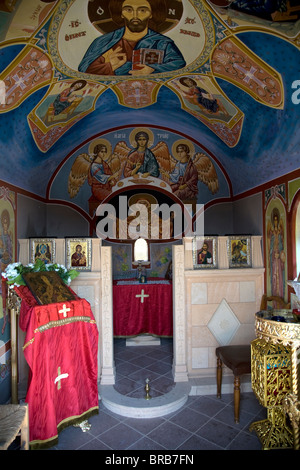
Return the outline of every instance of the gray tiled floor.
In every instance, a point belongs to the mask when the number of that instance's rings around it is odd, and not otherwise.
[[[233,394],[227,394],[218,399],[214,396],[190,396],[184,406],[176,412],[162,417],[147,419],[138,419],[117,415],[105,408],[100,400],[99,415],[91,417],[89,421],[91,425],[90,431],[83,433],[80,429],[72,427],[67,428],[60,433],[58,445],[52,448],[60,450],[154,450],[158,451],[175,450],[179,451],[198,450],[261,450],[261,445],[255,433],[249,431],[249,423],[265,418],[265,411],[252,393],[243,393],[241,399],[240,424],[235,424],[233,418]],[[169,391],[174,385],[171,372],[172,352],[172,341],[163,339],[161,346],[150,347],[146,348],[142,346],[132,347],[125,347],[125,340],[119,338],[115,343],[115,358],[117,375],[115,388],[121,393],[132,397],[144,399],[145,393],[145,379],[150,378],[150,393],[153,397]]]

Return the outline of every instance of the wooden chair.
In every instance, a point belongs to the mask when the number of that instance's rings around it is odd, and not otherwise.
[[[18,405],[13,404],[9,405],[0,405],[0,450],[7,450],[10,445],[15,439],[19,434],[21,437],[21,446],[20,450],[29,450],[29,428],[28,405]]]
[[[251,373],[251,347],[249,343],[248,345],[235,345],[221,346],[216,348],[217,364],[217,397],[221,399],[222,373],[222,366],[223,364],[233,371],[234,377],[234,419],[236,423],[239,423],[240,406],[240,378],[242,375]]]
[[[291,304],[289,303],[291,302],[286,303],[281,297],[277,296],[268,296],[264,294],[261,301],[260,310],[268,310],[268,302],[272,303],[271,308],[280,309],[290,309]]]

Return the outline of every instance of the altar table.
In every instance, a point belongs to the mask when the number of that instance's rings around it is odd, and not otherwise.
[[[94,317],[89,304],[85,299],[81,299],[45,305],[38,305],[28,289],[22,286],[17,293],[22,299],[19,324],[21,329],[26,332],[25,342],[23,347],[25,358],[30,368],[26,400],[29,410],[29,439],[31,448],[36,448],[54,445],[58,438],[58,431],[71,424],[77,424],[83,421],[93,414],[98,413],[99,402],[98,397],[97,372],[98,330]]]
[[[141,283],[132,280],[124,281],[114,281],[113,290],[113,320],[114,336],[134,336],[142,334],[147,334],[170,337],[173,336],[173,313],[172,284],[170,281],[162,280],[153,280],[149,279],[147,283]]]

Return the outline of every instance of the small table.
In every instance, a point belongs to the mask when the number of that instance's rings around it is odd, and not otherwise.
[[[114,313],[113,318],[114,336],[134,336],[142,334],[148,334],[168,337],[173,336],[173,315],[172,284],[170,281],[162,280],[153,280],[149,279],[147,283],[140,283],[134,280],[122,281],[115,281],[113,288],[113,305]]]
[[[297,451],[299,447],[300,401],[299,375],[300,323],[295,320],[291,310],[267,310],[256,313],[256,335],[258,339],[253,341],[251,345],[252,351],[252,361],[251,370],[253,391],[264,406],[268,406],[268,420],[252,423],[249,430],[255,430],[263,444],[273,439],[272,448],[285,447],[292,447]],[[277,374],[276,390],[268,390],[270,382],[267,377],[272,366]],[[259,350],[264,352],[265,356],[274,354],[274,361],[269,361],[269,364],[263,364],[263,360],[257,360],[260,355]],[[277,432],[278,440],[285,435],[287,444],[281,443],[276,446],[276,429],[281,426],[280,432]],[[287,413],[293,428],[292,433],[284,421]],[[290,446],[288,444],[290,434]],[[274,346],[278,348],[276,352]],[[276,394],[279,398],[275,399]]]

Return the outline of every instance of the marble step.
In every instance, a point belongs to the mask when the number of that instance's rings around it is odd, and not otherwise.
[[[133,398],[123,395],[116,391],[113,385],[99,385],[99,396],[104,406],[111,411],[122,416],[137,418],[152,418],[166,415],[180,409],[186,402],[190,393],[191,385],[187,382],[175,383],[175,387],[169,392],[158,397],[154,397],[148,400],[144,398]]]

